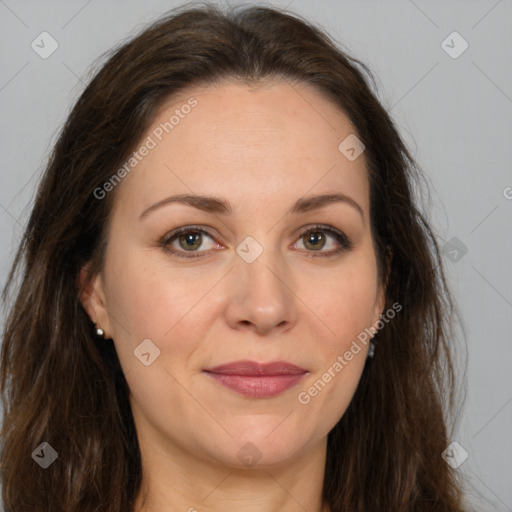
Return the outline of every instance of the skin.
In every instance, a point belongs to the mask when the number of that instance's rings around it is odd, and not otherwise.
[[[136,510],[149,511],[185,510],[202,512],[226,510],[249,511],[328,511],[321,497],[328,434],[347,409],[359,382],[367,355],[367,345],[307,404],[299,403],[298,394],[309,389],[356,340],[358,334],[377,322],[384,309],[384,290],[377,277],[377,263],[369,225],[369,187],[364,155],[351,162],[337,149],[340,142],[355,131],[347,116],[308,85],[276,81],[254,86],[232,82],[190,89],[164,103],[143,139],[192,96],[198,105],[176,125],[119,185],[111,217],[104,269],[92,277],[84,271],[82,301],[92,320],[104,329],[106,338],[112,338],[127,380],[143,463],[143,484]],[[203,369],[242,359],[264,362],[286,360],[309,371],[296,386],[273,398],[249,398],[221,385],[204,373]],[[158,242],[175,228],[198,224],[209,233],[200,237],[193,250],[202,254],[200,258],[183,259],[166,252]],[[185,204],[168,204],[139,217],[146,208],[176,193],[218,196],[232,203],[232,215],[207,213]],[[360,204],[364,217],[347,202],[332,203],[301,214],[286,213],[300,197],[335,192],[345,194]],[[329,232],[321,231],[325,240],[309,241],[299,230],[309,226],[318,234],[315,223],[327,224],[342,232],[353,242],[353,248],[325,257],[317,256],[341,246]],[[235,250],[247,236],[253,237],[264,250],[254,262],[248,264]],[[151,339],[161,354],[147,367],[133,353],[144,339]],[[236,455],[250,441],[262,455],[256,465],[248,468]],[[169,245],[185,255],[187,245],[176,237]]]

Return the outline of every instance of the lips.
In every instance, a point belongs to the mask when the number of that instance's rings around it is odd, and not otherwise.
[[[234,375],[257,376],[297,375],[306,372],[306,370],[290,363],[279,361],[268,363],[260,363],[244,360],[242,361],[238,361],[204,370],[211,373]]]
[[[308,371],[285,361],[279,361],[267,363],[261,363],[244,360],[218,366],[203,371],[220,384],[234,391],[249,397],[260,398],[265,398],[278,395],[289,389],[298,383]]]

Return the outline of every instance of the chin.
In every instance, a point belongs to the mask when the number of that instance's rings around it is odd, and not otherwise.
[[[283,418],[276,422],[274,417],[274,422],[266,422],[258,428],[252,429],[243,428],[238,434],[234,429],[228,431],[234,436],[228,440],[223,440],[217,445],[222,447],[215,452],[211,445],[207,449],[211,456],[221,463],[229,467],[240,469],[269,469],[284,466],[299,457],[313,447],[317,441],[300,438],[300,429],[291,430],[281,427],[275,428]],[[211,443],[211,436],[206,440]]]

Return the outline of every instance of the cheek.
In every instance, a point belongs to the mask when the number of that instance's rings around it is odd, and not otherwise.
[[[370,327],[376,321],[378,284],[374,257],[370,254],[363,255],[361,254],[348,260],[344,266],[329,274],[328,278],[324,275],[322,279],[314,280],[308,280],[299,292],[301,297],[312,313],[321,320],[325,327],[326,339],[327,344],[322,345],[329,350],[334,350],[338,352],[345,349],[366,328]]]
[[[109,310],[128,332],[141,336],[149,337],[150,334],[160,338],[190,313],[193,317],[194,307],[206,293],[211,286],[211,277],[204,272],[192,278],[190,270],[177,266],[166,265],[164,259],[155,257],[155,250],[137,250],[127,246],[124,251],[122,241],[113,241],[109,256],[106,272],[108,276],[107,288],[109,299]]]
[[[198,312],[203,310],[208,294],[214,283],[213,276],[203,275],[185,279],[183,269],[162,268],[161,263],[152,264],[147,252],[127,251],[124,259],[118,259],[112,250],[110,267],[106,268],[109,278],[107,285],[108,304],[113,334],[119,356],[124,368],[128,372],[135,365],[138,373],[140,364],[134,357],[134,352],[144,340],[149,339],[160,351],[158,363],[169,363],[170,355],[175,360],[186,358],[194,349],[194,340],[201,340],[204,335],[203,323],[198,320]]]
[[[321,418],[315,427],[317,435],[326,435],[344,414],[356,391],[367,359],[368,344],[371,336],[365,330],[372,326],[375,319],[375,306],[377,294],[376,274],[371,265],[361,265],[360,269],[353,266],[352,271],[342,272],[326,284],[323,293],[309,294],[306,303],[323,322],[319,322],[321,331],[313,330],[316,343],[317,364],[309,379],[296,392],[297,405],[303,413]]]
[[[365,330],[372,326],[375,319],[377,292],[377,275],[373,253],[367,252],[347,261],[347,265],[326,282],[322,292],[310,293],[307,302],[327,327],[321,331],[329,334],[318,336],[317,350],[319,355],[319,363],[311,377],[297,391],[297,403],[309,414],[323,418],[316,427],[324,435],[343,416],[355,393],[365,365],[370,335]]]
[[[116,349],[131,394],[138,408],[142,410],[145,417],[151,417],[164,425],[172,425],[176,432],[180,425],[171,413],[173,409],[167,407],[171,394],[174,410],[186,411],[191,408],[190,397],[180,386],[196,369],[191,358],[207,335],[208,322],[200,319],[204,310],[202,298],[208,298],[207,292],[213,285],[212,276],[194,279],[194,287],[190,287],[191,279],[184,280],[178,273],[147,264],[147,254],[127,258],[110,273],[111,316],[116,319],[112,322]],[[149,361],[146,367],[142,354],[148,354]]]

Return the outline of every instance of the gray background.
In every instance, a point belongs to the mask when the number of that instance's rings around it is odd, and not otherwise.
[[[510,319],[512,315],[511,229],[512,211],[512,0],[458,1],[335,1],[275,0],[271,5],[286,7],[321,25],[354,55],[369,65],[380,81],[380,99],[392,115],[417,160],[428,175],[434,190],[429,213],[441,245],[455,237],[465,246],[446,252],[447,272],[466,324],[468,357],[466,403],[454,439],[469,453],[468,459],[455,470],[465,476],[470,496],[481,494],[494,504],[484,510],[512,511],[512,392],[510,367],[512,358]],[[0,277],[3,284],[32,201],[35,188],[50,149],[69,110],[89,78],[89,67],[101,54],[139,30],[147,22],[182,2],[156,0],[134,1],[30,1],[0,0],[0,107],[1,182],[0,191]],[[48,59],[42,59],[30,46],[42,31],[48,31],[60,46]],[[470,46],[456,59],[448,55],[440,43],[457,30]],[[454,52],[461,48],[460,41],[447,39]],[[28,457],[34,447],[27,447]]]

